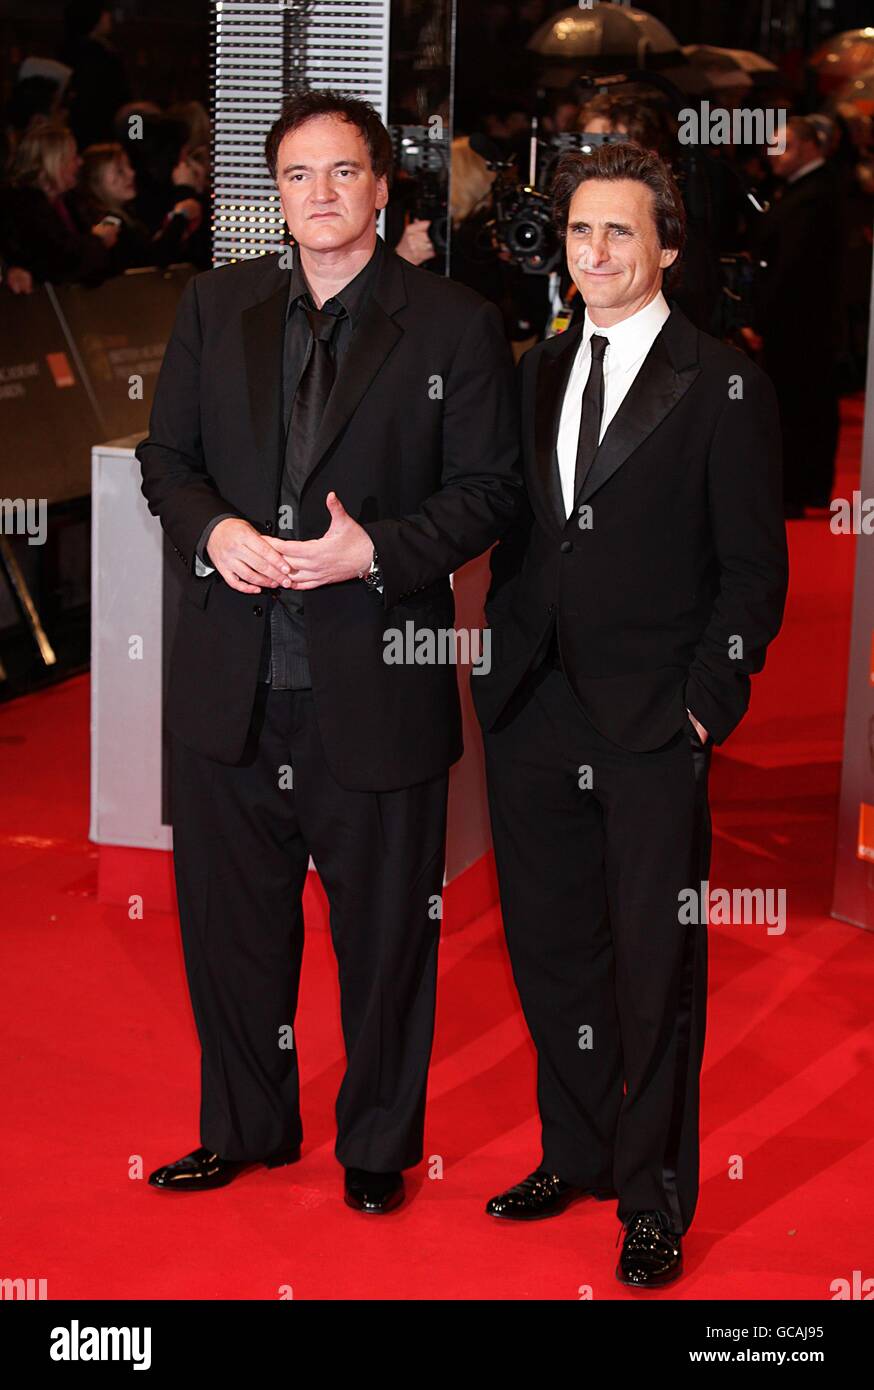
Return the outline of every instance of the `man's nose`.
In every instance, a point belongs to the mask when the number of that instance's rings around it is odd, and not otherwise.
[[[313,193],[313,197],[317,202],[330,201],[336,194],[336,190],[330,179],[329,175],[316,175]]]

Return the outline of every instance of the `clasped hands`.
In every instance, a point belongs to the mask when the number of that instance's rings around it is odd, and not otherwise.
[[[265,588],[310,589],[359,577],[370,566],[374,548],[369,535],[346,511],[333,490],[327,495],[326,504],[331,520],[327,531],[320,539],[306,541],[287,541],[271,536],[263,536],[244,519],[227,518],[216,526],[210,537],[207,548],[210,559],[229,586],[241,592],[255,594]],[[689,710],[688,714],[703,743],[708,740],[708,732]]]
[[[255,594],[265,588],[305,590],[356,578],[370,568],[374,547],[369,535],[346,511],[333,490],[327,495],[326,503],[331,523],[322,538],[306,541],[284,540],[274,536],[262,535],[246,520],[230,517],[220,522],[212,532],[207,545],[209,559],[229,586],[240,592]]]

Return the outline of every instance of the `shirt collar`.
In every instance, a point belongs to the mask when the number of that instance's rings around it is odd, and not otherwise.
[[[381,236],[377,235],[373,254],[366,264],[343,288],[323,303],[322,311],[340,316],[347,313],[354,329],[362,309],[370,287],[381,262],[384,246]],[[302,299],[304,308],[314,309],[315,305],[301,264],[299,246],[295,243],[292,252],[292,266],[289,282],[287,317]]]
[[[636,313],[609,328],[600,327],[592,322],[587,308],[585,314],[581,348],[585,348],[593,334],[606,336],[610,346],[611,365],[627,366],[646,354],[665,321],[670,316],[670,308],[661,290],[656,297]]]
[[[808,162],[802,166],[787,178],[787,183],[794,183],[809,173],[825,165],[825,159],[820,157]]]

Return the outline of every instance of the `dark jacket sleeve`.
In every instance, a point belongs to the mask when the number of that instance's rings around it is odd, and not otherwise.
[[[485,613],[489,625],[494,626],[509,611],[528,545],[534,516],[526,491],[522,488],[518,497],[512,520],[491,552],[490,559],[491,580],[485,602]],[[514,393],[517,407],[521,412],[525,369],[523,356],[515,366]]]
[[[383,575],[385,608],[389,608],[405,595],[427,587],[488,549],[514,518],[520,493],[518,406],[514,398],[512,360],[498,309],[485,300],[475,313],[459,345],[444,387],[442,486],[422,503],[416,514],[364,524],[377,552]]]
[[[782,501],[781,439],[776,395],[770,381],[762,371],[746,369],[743,374],[743,399],[727,399],[715,430],[708,463],[710,517],[719,571],[719,588],[708,624],[695,650],[685,689],[686,705],[718,744],[724,741],[743,717],[749,701],[750,675],[763,669],[767,646],[781,626],[788,581],[788,560]]]
[[[240,516],[240,512],[223,498],[208,476],[202,449],[200,418],[200,362],[202,337],[197,288],[197,276],[188,281],[181,297],[174,326],[160,370],[151,412],[149,436],[137,446],[136,454],[141,465],[142,490],[152,514],[158,516],[179,557],[193,571],[197,545],[207,525],[222,514]]]

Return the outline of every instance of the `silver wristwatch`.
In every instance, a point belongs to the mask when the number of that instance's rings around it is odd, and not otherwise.
[[[361,573],[359,576],[364,582],[368,589],[381,592],[383,587],[382,573],[379,565],[378,556],[375,548],[369,569]]]

